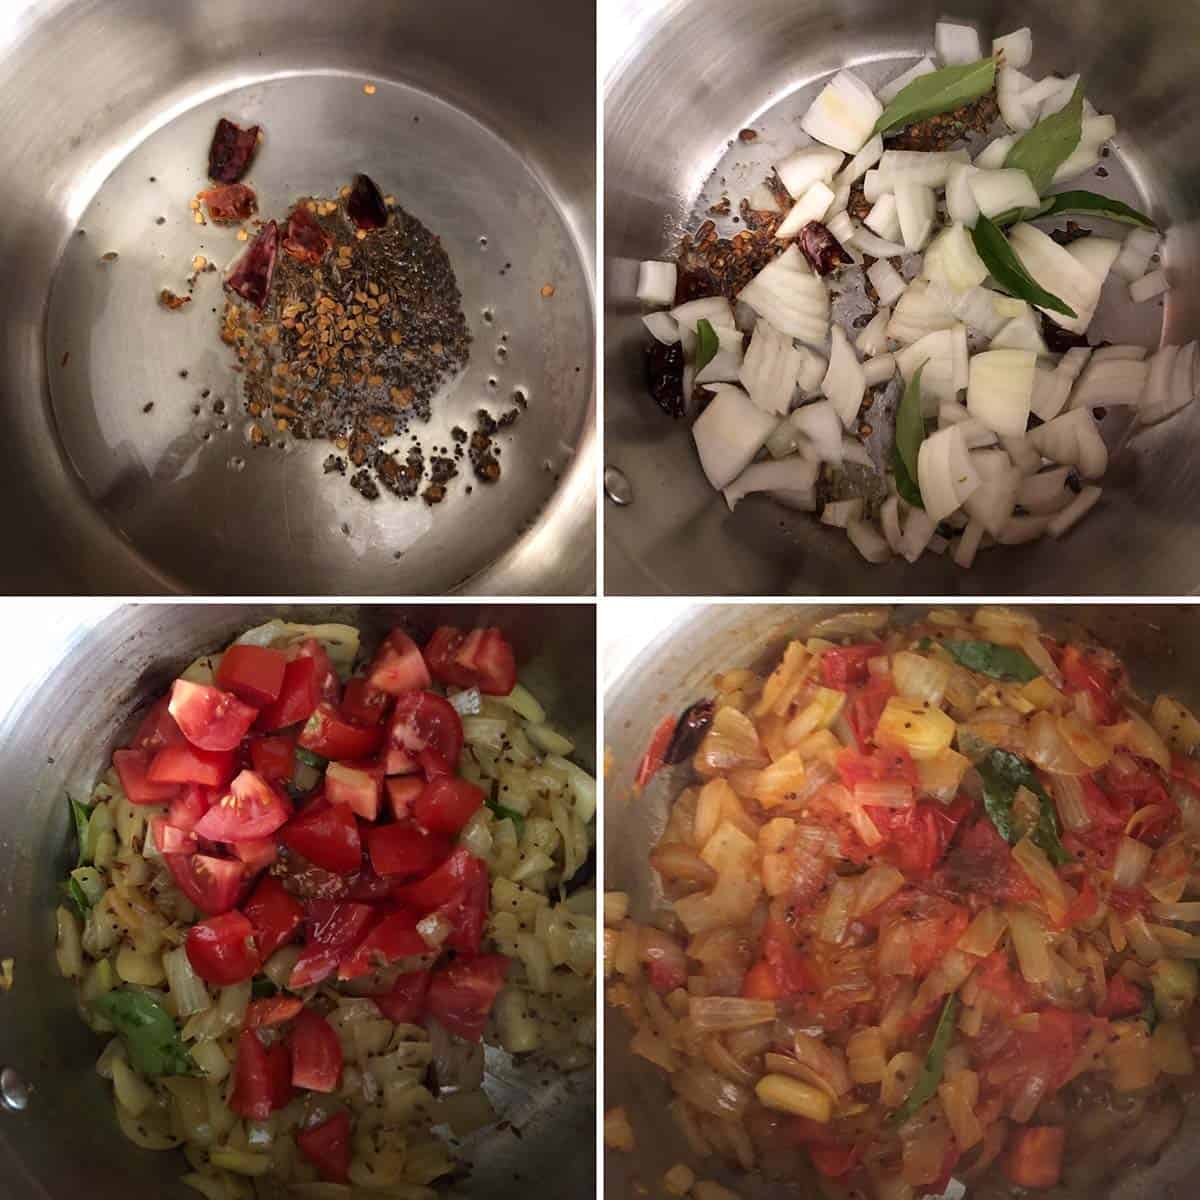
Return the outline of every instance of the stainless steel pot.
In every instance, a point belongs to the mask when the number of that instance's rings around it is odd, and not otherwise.
[[[644,331],[635,297],[637,261],[669,254],[683,228],[696,228],[723,194],[738,202],[796,142],[799,119],[815,93],[814,81],[849,64],[871,83],[881,82],[930,48],[933,24],[946,11],[931,0],[900,5],[874,0],[753,0],[732,6],[716,0],[621,0],[605,8],[613,59],[605,79],[605,464],[624,473],[633,503],[606,506],[606,580],[611,593],[704,595],[977,594],[1182,594],[1200,589],[1200,559],[1184,541],[1199,489],[1192,450],[1200,431],[1200,405],[1141,435],[1113,456],[1100,507],[1063,541],[987,550],[969,573],[930,553],[912,568],[900,560],[882,567],[867,566],[844,536],[758,495],[731,513],[703,478],[686,424],[658,411],[643,384]],[[1195,47],[1200,41],[1200,5],[1111,5],[1088,0],[1033,6],[1002,0],[963,0],[952,14],[976,22],[987,39],[1027,24],[1034,30],[1034,74],[1082,72],[1090,99],[1119,122],[1114,154],[1102,164],[1109,178],[1078,182],[1146,207],[1171,229],[1164,258],[1173,285],[1164,305],[1131,306],[1111,280],[1091,334],[1153,345],[1163,316],[1166,342],[1185,342],[1200,331],[1200,182],[1191,166],[1200,151],[1200,132],[1193,118]],[[1124,419],[1115,409],[1101,425],[1116,446]],[[736,136],[746,126],[758,131],[758,140],[744,145]]]
[[[0,119],[9,133],[0,152],[0,251],[8,279],[0,304],[0,351],[7,425],[0,456],[11,543],[1,587],[7,592],[278,594],[586,594],[594,585],[593,305],[594,245],[595,16],[589,0],[546,6],[533,0],[486,6],[463,0],[427,5],[370,0],[11,0],[0,13]],[[224,269],[243,248],[230,229],[196,225],[187,203],[202,186],[211,129],[220,115],[263,126],[266,137],[249,174],[264,215],[282,215],[300,194],[328,194],[363,170],[442,238],[457,274],[474,340],[469,370],[435,402],[434,420],[418,430],[426,449],[452,447],[451,426],[471,427],[481,405],[498,415],[526,397],[529,409],[500,438],[504,478],[494,487],[461,478],[437,509],[384,496],[370,504],[321,468],[330,446],[286,440],[253,450],[230,355],[217,338],[220,276],[200,275],[192,304],[173,314],[155,303],[160,288],[181,290],[197,253]]]
[[[195,1195],[177,1180],[184,1166],[180,1155],[141,1152],[119,1134],[105,1083],[93,1071],[100,1044],[74,1010],[72,989],[54,970],[53,911],[68,858],[67,794],[85,794],[143,708],[194,657],[227,644],[239,631],[277,615],[296,620],[346,620],[373,642],[399,622],[422,636],[442,622],[497,624],[513,641],[527,681],[575,738],[583,761],[590,761],[595,743],[595,610],[590,606],[511,607],[379,606],[312,607],[154,605],[125,607],[98,621],[55,627],[59,632],[31,657],[23,678],[24,689],[0,719],[0,757],[5,832],[0,845],[0,955],[16,958],[16,985],[0,996],[0,1195],[12,1200],[46,1200]],[[473,1195],[526,1196],[532,1187],[557,1200],[584,1200],[594,1194],[594,1074],[558,1076],[488,1051],[488,1088],[512,1129],[480,1131],[463,1148],[474,1169],[457,1190]],[[10,1111],[6,1104],[21,1097],[22,1085],[33,1088],[24,1111]]]
[[[669,780],[660,775],[638,798],[631,791],[638,762],[659,719],[710,693],[714,673],[742,667],[760,667],[777,660],[786,642],[838,608],[830,605],[698,606],[651,630],[652,641],[631,623],[624,644],[640,651],[624,655],[628,665],[616,678],[606,675],[604,733],[607,770],[605,798],[605,889],[629,892],[635,920],[647,921],[664,901],[647,856],[664,828],[668,805],[675,798]],[[664,1171],[677,1162],[687,1162],[702,1177],[716,1178],[748,1200],[768,1200],[779,1195],[778,1184],[720,1169],[716,1158],[697,1163],[665,1108],[671,1094],[662,1073],[629,1051],[629,1027],[621,1014],[605,1009],[604,1106],[625,1105],[638,1138],[635,1154],[607,1153],[604,1191],[609,1200],[622,1200],[635,1194],[638,1181],[654,1191]],[[1187,606],[1030,606],[1045,627],[1060,635],[1083,630],[1122,655],[1138,689],[1145,695],[1164,689],[1193,706],[1200,705],[1200,611]],[[1102,1193],[1072,1191],[1072,1200],[1184,1200],[1197,1194],[1200,1176],[1196,1139],[1200,1134],[1200,1106],[1194,1105],[1179,1133],[1153,1167],[1140,1165],[1107,1185]],[[924,607],[898,606],[896,619],[910,620],[928,610]]]

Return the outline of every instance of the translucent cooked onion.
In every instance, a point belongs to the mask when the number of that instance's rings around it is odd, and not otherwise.
[[[911,785],[901,780],[863,780],[856,782],[853,795],[856,802],[861,805],[900,808],[912,806],[915,802],[914,792]]]
[[[1088,775],[1090,771],[1086,764],[1079,759],[1060,731],[1057,720],[1053,714],[1040,710],[1031,720],[1027,728],[1026,753],[1035,764],[1050,773],[1078,776]]]
[[[1156,962],[1163,955],[1163,945],[1153,932],[1144,917],[1138,912],[1125,917],[1123,921],[1124,931],[1130,946],[1139,959],[1148,963]]]
[[[839,1050],[828,1046],[818,1038],[799,1031],[794,1038],[794,1054],[797,1062],[813,1071],[836,1100],[850,1090],[852,1084],[843,1053]]]
[[[719,1118],[741,1119],[752,1098],[752,1093],[746,1088],[723,1077],[709,1067],[697,1064],[691,1064],[671,1075],[671,1085],[679,1096],[700,1111]]]
[[[1191,923],[1200,921],[1200,901],[1192,901],[1188,902],[1166,903],[1158,903],[1151,906],[1151,911],[1153,915],[1161,919]]]
[[[777,1015],[776,1004],[771,1000],[757,1000],[726,996],[692,997],[689,1002],[688,1015],[693,1026],[700,1032],[729,1032],[742,1030],[774,1021]]]
[[[818,621],[809,628],[809,636],[815,638],[830,638],[859,635],[865,633],[877,633],[884,629],[890,619],[891,613],[887,608],[846,611]]]
[[[893,1056],[887,1064],[880,1095],[881,1104],[889,1108],[898,1108],[904,1101],[915,1084],[922,1068],[922,1060],[912,1051],[902,1051]]]
[[[1117,851],[1113,869],[1113,881],[1115,886],[1128,890],[1136,889],[1142,881],[1149,867],[1153,854],[1152,848],[1127,836],[1122,838]]]
[[[1008,926],[1008,921],[1003,911],[995,906],[989,906],[978,913],[958,941],[957,946],[959,950],[977,957],[985,957],[993,952]]]
[[[934,706],[941,706],[950,677],[951,667],[944,661],[909,651],[899,651],[892,658],[892,672],[896,691],[905,698],[928,702]]]
[[[664,881],[680,880],[709,888],[716,883],[717,873],[694,849],[681,843],[660,843],[650,855],[650,863]]]
[[[889,865],[875,865],[859,877],[851,913],[852,917],[856,919],[872,911],[894,895],[905,886],[905,878],[899,870]]]
[[[1044,851],[1027,836],[1019,841],[1012,851],[1013,858],[1041,894],[1051,917],[1057,922],[1061,921],[1068,907],[1069,901],[1063,884]]]
[[[1085,802],[1083,785],[1079,777],[1066,775],[1057,775],[1052,782],[1052,789],[1058,814],[1063,827],[1071,832],[1083,832],[1092,826],[1092,819]]]
[[[1048,949],[1048,941],[1046,929],[1036,915],[1027,908],[1014,908],[1008,915],[1011,938],[1023,978],[1029,983],[1044,983],[1051,978],[1052,971]]]
[[[1090,771],[1095,771],[1108,763],[1112,756],[1112,749],[1101,739],[1095,726],[1071,712],[1058,718],[1058,730],[1071,750]]]
[[[839,879],[830,890],[829,897],[820,921],[818,932],[822,941],[829,943],[840,943],[845,935],[850,919],[851,907],[855,897],[856,887],[853,881],[845,879]]]

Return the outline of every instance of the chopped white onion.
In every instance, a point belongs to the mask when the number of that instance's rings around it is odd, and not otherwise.
[[[1172,404],[1173,398],[1171,386],[1174,365],[1181,349],[1178,345],[1162,346],[1150,360],[1146,382],[1139,403],[1138,422],[1142,425],[1151,425],[1173,414],[1176,409]]]
[[[1005,437],[1000,439],[1002,445],[1022,475],[1030,475],[1038,471],[1042,463],[1042,456],[1030,441],[1028,435],[1018,437]]]
[[[1142,361],[1146,359],[1148,352],[1146,347],[1137,345],[1122,345],[1118,344],[1096,348],[1093,352],[1090,362],[1096,364],[1111,361]]]
[[[1062,110],[1070,100],[1081,76],[1077,73],[1071,76],[1060,78],[1053,76],[1048,76],[1032,87],[1024,94],[1023,99],[1030,103],[1036,101],[1039,107],[1038,116],[1039,122]],[[1085,137],[1081,141],[1091,140]]]
[[[1073,242],[1067,248],[1069,253],[1090,272],[1103,283],[1120,251],[1121,245],[1118,241],[1092,235]]]
[[[961,292],[955,292],[941,283],[932,283],[931,287],[938,298],[955,317],[966,326],[977,331],[985,338],[991,338],[1001,330],[1007,322],[1007,318],[1002,315],[1000,303],[1005,298],[987,288],[978,285]]]
[[[892,494],[882,505],[880,511],[880,524],[889,547],[893,554],[900,554],[902,550],[902,536],[899,509],[900,501],[898,495]]]
[[[645,304],[658,307],[666,307],[674,303],[677,279],[677,268],[675,262],[645,261],[640,264],[637,292],[637,298]]]
[[[917,280],[907,287],[896,306],[887,325],[887,337],[907,345],[918,341],[931,332],[952,328],[956,323],[956,319],[941,299],[938,293],[925,280]]]
[[[789,411],[794,395],[801,362],[801,352],[794,347],[791,338],[775,329],[767,320],[760,320],[756,326],[739,372],[739,380],[756,405],[764,411],[781,416]]]
[[[924,509],[912,508],[905,519],[901,541],[901,555],[911,564],[917,561],[928,546],[931,539],[936,531],[936,524]]]
[[[964,65],[978,61],[982,56],[979,33],[972,25],[938,20],[935,24],[934,40],[935,50],[943,65]]]
[[[1028,64],[1032,56],[1033,43],[1031,29],[1027,27],[1023,27],[992,41],[993,55],[1003,55],[1003,65],[1017,69],[1022,69]]]
[[[883,305],[891,305],[903,295],[907,286],[902,276],[885,258],[880,258],[865,272]]]
[[[1147,380],[1149,363],[1134,359],[1094,359],[1082,375],[1071,396],[1071,408],[1135,406],[1139,403]]]
[[[880,196],[864,219],[864,225],[885,241],[895,243],[900,236],[900,226],[896,206],[896,199],[894,193],[888,192]]]
[[[1034,515],[1052,515],[1065,509],[1075,499],[1075,493],[1069,489],[1067,481],[1072,471],[1072,467],[1062,466],[1022,478],[1017,491],[1017,503]]]
[[[834,324],[831,331],[831,351],[828,369],[822,384],[823,392],[833,404],[846,428],[851,428],[857,420],[866,386],[862,367],[841,325]]]
[[[824,181],[817,181],[809,186],[776,230],[775,237],[779,239],[794,238],[810,222],[823,220],[834,200],[834,192]]]
[[[796,151],[776,165],[776,172],[788,193],[795,198],[800,198],[815,181],[830,182],[841,165],[844,157],[840,151],[824,146],[806,146]]]
[[[719,386],[707,408],[693,424],[692,431],[703,470],[714,488],[720,490],[726,487],[744,471],[775,428],[775,420],[756,406],[745,392],[735,386]]]
[[[981,543],[984,532],[983,527],[977,522],[972,521],[968,523],[957,543],[953,556],[953,561],[963,569],[969,569],[973,563]]]
[[[832,236],[850,253],[853,248],[849,244],[853,238],[855,230],[855,224],[849,214],[843,211],[826,220],[825,225]]]
[[[930,245],[925,255],[922,266],[922,274],[930,280],[942,283],[956,293],[965,292],[978,286],[987,278],[989,272],[975,249],[973,241],[965,226],[958,221],[939,233]]]
[[[742,289],[739,299],[747,304],[760,316],[782,332],[803,341],[822,344],[828,334],[829,318],[829,294],[822,280],[810,272],[798,248],[793,244],[782,254],[773,260]]]
[[[1153,854],[1152,847],[1125,835],[1120,841],[1113,865],[1113,882],[1115,886],[1127,890],[1133,890],[1139,886],[1149,867]]]
[[[997,539],[998,543],[1004,545],[1019,545],[1035,540],[1044,535],[1049,519],[1044,516],[1014,516],[1009,518]]]
[[[1004,436],[1020,436],[1025,432],[1030,415],[1036,358],[1030,351],[1001,349],[988,351],[974,356],[970,362],[967,403],[969,413],[998,434]]]
[[[1009,151],[1016,141],[1016,135],[1001,135],[993,140],[976,155],[974,162],[974,166],[979,169],[998,169],[1002,167]]]
[[[656,340],[668,346],[680,342],[680,332],[678,324],[667,312],[655,312],[644,316],[642,320],[648,330]]]
[[[984,215],[990,218],[1013,209],[1033,208],[1040,204],[1040,199],[1025,171],[1014,168],[1002,168],[993,170],[977,170],[969,178],[969,184],[979,209]]]
[[[856,154],[872,136],[875,124],[883,111],[883,107],[866,84],[851,72],[842,70],[823,88],[800,122],[802,129],[817,141],[850,154]]]
[[[845,212],[849,204],[851,185],[847,183],[839,183],[834,192],[833,197],[825,218],[825,223],[827,228],[830,219]]]
[[[899,93],[905,87],[915,79],[932,72],[936,69],[931,59],[927,55],[881,88],[878,94],[880,99],[884,105],[889,104]]]
[[[875,134],[837,175],[835,181],[839,188],[851,186],[865,175],[866,171],[875,166],[884,153],[882,134]]]
[[[1056,323],[1072,332],[1083,333],[1090,322],[1100,295],[1101,281],[1049,236],[1030,224],[1022,222],[1013,227],[1009,235],[1010,244],[1028,273],[1046,290],[1058,297],[1076,313],[1074,319],[1039,306]]]
[[[687,302],[670,310],[670,316],[675,319],[681,328],[694,332],[699,320],[705,319],[715,326],[734,326],[733,310],[729,301],[722,296],[703,298]]]
[[[895,356],[889,353],[869,359],[862,364],[863,369],[864,381],[867,387],[873,387],[888,381],[895,375],[896,369]]]
[[[1160,238],[1157,231],[1143,228],[1134,228],[1126,236],[1119,254],[1113,265],[1113,271],[1124,280],[1131,283],[1145,274],[1149,266],[1151,258],[1158,246]]]
[[[806,440],[817,461],[840,465],[843,457],[843,425],[836,408],[830,400],[821,400],[794,410],[789,419],[791,426]]]
[[[696,374],[696,383],[704,385],[721,382],[738,382],[744,357],[744,336],[741,331],[733,327],[713,326],[712,328],[718,339],[718,350],[714,357]]]
[[[1169,286],[1165,271],[1159,268],[1129,284],[1129,298],[1135,303],[1143,303],[1167,291]]]
[[[1091,510],[1101,497],[1102,489],[1094,485],[1089,485],[1084,487],[1067,507],[1052,517],[1047,526],[1047,532],[1054,538],[1061,537]]]
[[[755,186],[751,192],[748,201],[751,210],[761,212],[769,212],[776,213],[781,211],[780,206],[773,190],[767,183],[763,182]]]
[[[979,209],[970,185],[971,178],[979,168],[969,163],[953,163],[949,169],[945,192],[947,211],[951,220],[959,222],[969,228],[973,228],[979,215]]]
[[[969,454],[961,432],[957,426],[951,426],[927,436],[921,444],[918,459],[918,484],[927,515],[935,524],[962,506],[963,502],[980,486],[981,480]]]
[[[1011,129],[1024,132],[1033,126],[1036,114],[1034,107],[1026,104],[1022,99],[1023,95],[1032,85],[1033,81],[1019,70],[1003,65],[998,71],[996,79],[997,101],[1002,117]]]
[[[1089,409],[1080,408],[1069,411],[1031,431],[1027,436],[1034,448],[1046,458],[1063,465],[1076,466],[1085,478],[1099,478],[1107,468],[1107,449]]]
[[[1048,351],[1040,331],[1039,324],[1030,306],[1026,305],[1024,313],[1005,322],[991,339],[991,349],[1017,349],[1028,350],[1040,357],[1048,355]]]
[[[873,564],[879,564],[888,561],[893,554],[887,542],[872,522],[859,519],[850,521],[846,526],[848,538],[865,560]]]
[[[873,234],[864,227],[858,227],[855,232],[852,244],[864,253],[881,260],[902,256],[908,252],[906,247],[901,243],[887,242]]]
[[[864,500],[860,497],[855,498],[826,503],[821,512],[820,517],[821,523],[834,527],[846,529],[851,521],[862,519],[864,507]]]
[[[1090,347],[1073,347],[1063,355],[1053,372],[1040,367],[1036,371],[1032,405],[1032,411],[1041,421],[1048,421],[1059,415],[1067,405],[1074,384],[1088,363],[1091,352]]]
[[[886,305],[882,305],[868,323],[860,332],[855,341],[856,350],[867,356],[881,355],[886,349],[888,340],[886,331],[891,315],[891,309]]]
[[[824,357],[808,347],[799,347],[800,363],[797,376],[797,383],[804,397],[811,398],[819,395],[821,383],[827,370],[827,361]]]
[[[731,512],[747,494],[761,492],[773,492],[778,490],[806,492],[815,486],[819,468],[818,463],[796,456],[777,460],[753,463],[722,491]]]
[[[893,191],[901,180],[940,189],[945,188],[952,165],[970,162],[966,150],[937,151],[886,150],[882,156],[877,167],[867,172],[863,179],[865,199],[873,203],[885,192]]]
[[[957,325],[951,329],[933,332],[895,354],[897,365],[905,381],[911,380],[918,367],[925,366],[921,379],[922,405],[926,416],[935,415],[940,404],[954,402],[957,392],[968,383],[964,366],[962,348],[965,344],[965,327]]]
[[[973,450],[969,457],[981,481],[973,493],[964,500],[963,507],[970,518],[994,537],[998,537],[1013,513],[1021,477],[1004,450]]]
[[[932,187],[898,178],[895,188],[897,211],[905,248],[916,253],[924,248],[932,230],[936,213],[936,202]]]

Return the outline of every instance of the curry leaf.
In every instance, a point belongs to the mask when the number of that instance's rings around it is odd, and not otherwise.
[[[719,339],[710,321],[703,318],[697,322],[697,330],[698,340],[695,365],[697,373],[703,370],[712,360],[716,355],[719,349]]]
[[[76,879],[70,877],[65,885],[68,897],[74,905],[81,920],[86,921],[91,906],[87,896],[82,887]]]
[[[146,993],[128,988],[119,988],[102,996],[95,1001],[95,1008],[115,1026],[127,1049],[131,1063],[137,1071],[149,1077],[198,1074],[197,1066],[182,1041],[174,1021],[162,1006]]]
[[[1013,648],[984,641],[947,641],[940,643],[960,664],[968,669],[998,680],[1028,682],[1038,677],[1041,673],[1029,658],[1022,652]]]
[[[1082,79],[1077,84],[1068,103],[1059,111],[1039,122],[1020,137],[1005,156],[1004,167],[1025,170],[1039,196],[1046,191],[1053,180],[1054,173],[1079,145],[1082,129],[1083,96]]]
[[[925,367],[923,362],[906,386],[896,413],[895,444],[893,454],[893,469],[899,494],[906,502],[919,507],[924,507],[917,481],[917,465],[920,448],[925,436],[925,429],[921,397],[921,376]]]
[[[909,1120],[933,1096],[942,1079],[946,1057],[954,1031],[959,1003],[957,995],[951,994],[945,1001],[922,1071],[913,1088],[904,1102],[889,1118],[889,1123],[895,1126]]]
[[[1026,219],[1057,216],[1066,213],[1074,213],[1097,216],[1117,222],[1153,229],[1158,228],[1149,217],[1128,205],[1112,198],[1085,190],[1072,190],[1047,197],[1042,207]]]
[[[328,764],[327,759],[301,746],[296,746],[294,751],[296,759],[317,771],[324,771]]]
[[[78,845],[77,866],[85,865],[87,860],[86,855],[87,831],[91,815],[89,808],[72,798],[68,797],[70,807],[74,822]]]
[[[1058,297],[1042,288],[1029,274],[999,228],[981,213],[972,232],[972,238],[977,252],[995,281],[1012,295],[1037,306],[1050,309],[1072,318],[1078,315]]]
[[[872,134],[886,133],[935,115],[952,111],[988,92],[994,84],[996,63],[993,57],[971,63],[943,68],[918,77],[905,86],[884,110],[873,129]]]
[[[996,829],[1007,842],[1014,844],[1019,838],[1012,812],[1017,789],[1024,786],[1039,799],[1039,818],[1036,826],[1030,835],[1033,842],[1041,848],[1055,866],[1074,861],[1061,844],[1054,806],[1029,763],[1013,753],[998,749],[993,749],[975,764],[984,786],[984,808]]]
[[[518,836],[522,837],[525,821],[524,815],[493,800],[485,800],[486,805],[498,820],[508,819],[512,821]]]

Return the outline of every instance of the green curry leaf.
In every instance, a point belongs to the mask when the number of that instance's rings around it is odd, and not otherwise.
[[[198,1074],[197,1066],[182,1041],[174,1021],[162,1006],[146,993],[128,988],[119,988],[104,995],[95,1001],[95,1008],[115,1026],[127,1049],[131,1063],[136,1070],[149,1077]]]
[[[952,1039],[959,1003],[957,995],[951,994],[944,1003],[922,1071],[909,1095],[901,1106],[892,1113],[888,1122],[894,1126],[902,1124],[918,1112],[923,1105],[933,1096],[942,1079],[946,1055]]]
[[[972,239],[978,254],[992,276],[999,285],[1015,297],[1073,318],[1077,315],[1063,300],[1044,289],[1032,278],[999,228],[981,213],[972,232]]]
[[[1039,818],[1036,826],[1030,835],[1033,842],[1040,847],[1054,866],[1062,865],[1073,860],[1060,841],[1056,814],[1053,804],[1030,764],[1016,754],[999,749],[993,749],[975,764],[984,785],[984,808],[996,829],[1006,841],[1013,845],[1019,839],[1013,818],[1013,805],[1018,788],[1025,787],[1039,799]]]
[[[1052,182],[1054,174],[1079,145],[1082,130],[1083,88],[1081,79],[1077,84],[1068,103],[1058,112],[1046,117],[1021,136],[1010,149],[1004,160],[1004,167],[1024,170],[1039,195],[1043,194]]]
[[[990,57],[967,64],[945,67],[918,77],[906,85],[887,106],[874,127],[872,134],[887,133],[932,116],[952,111],[988,92],[994,85],[996,65],[994,58]]]
[[[695,364],[697,374],[701,372],[713,360],[719,349],[719,338],[712,325],[708,319],[702,318],[697,322],[697,332],[698,340]]]
[[[1014,648],[984,641],[958,641],[946,640],[940,644],[963,666],[972,671],[1003,681],[1029,682],[1042,674],[1025,654]]]

